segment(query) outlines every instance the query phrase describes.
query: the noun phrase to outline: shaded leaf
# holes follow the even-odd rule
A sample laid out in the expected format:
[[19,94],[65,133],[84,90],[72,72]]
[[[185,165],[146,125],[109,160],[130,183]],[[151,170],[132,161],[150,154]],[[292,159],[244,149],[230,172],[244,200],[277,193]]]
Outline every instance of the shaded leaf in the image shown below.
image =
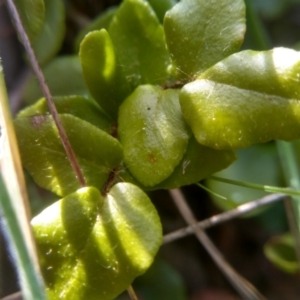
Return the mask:
[[124,84],[125,80],[121,74],[120,67],[116,59],[114,48],[110,37],[105,29],[98,31],[94,31],[86,35],[80,46],[80,52],[79,54],[85,81],[88,88],[91,94],[104,110],[115,119],[117,119],[118,109],[119,106],[129,93],[129,89]]
[[[89,96],[89,94],[82,75],[82,71],[79,59],[77,56],[62,56],[64,57],[59,57],[53,60],[45,66],[42,70],[44,74],[47,83],[50,89],[52,96],[61,96],[78,95]],[[35,77],[33,75],[25,89],[24,96],[26,103],[30,104],[37,100],[43,96]]]
[[168,68],[170,62],[168,53],[165,44],[163,28],[150,5],[146,1],[140,0],[125,0],[120,6],[111,23],[108,31],[113,42],[118,60],[122,68],[123,73],[132,92],[139,84],[150,84],[163,85],[169,77]]
[[166,189],[171,189],[178,188],[185,185],[189,185],[197,182],[209,176],[210,175],[227,167],[237,158],[234,152],[229,150],[216,150],[212,148],[206,147],[198,143],[193,136],[190,139],[186,152],[180,162],[176,167],[171,175],[165,180],[156,186],[157,189],[161,188]]
[[283,271],[290,273],[294,273],[298,272],[299,268],[295,250],[295,244],[293,238],[290,233],[287,233],[282,235],[271,238],[264,246],[264,252],[267,258],[276,266]]
[[[77,190],[80,186],[71,166],[60,140],[57,129],[53,121],[51,116],[38,115],[26,118],[16,118],[15,124],[22,160],[24,166],[39,185],[59,195],[64,196]],[[87,184],[102,189],[110,173],[114,168],[118,167],[122,159],[122,147],[119,142],[108,134],[87,122],[68,114],[62,114],[60,117],[76,156],[80,167]]]
[[34,51],[40,64],[44,64],[58,52],[62,44],[65,33],[65,13],[64,4],[62,0],[44,0],[45,4],[45,19],[42,27],[37,37],[34,41],[32,45]]
[[[110,134],[112,134],[114,130],[114,125],[112,121],[107,117],[96,103],[88,98],[81,96],[58,96],[53,98],[56,108],[59,114],[70,114],[83,120],[88,122],[102,130]],[[37,102],[21,111],[18,115],[18,117],[29,117],[39,115],[45,115],[49,114],[49,109],[46,100],[43,98]]]
[[166,12],[172,8],[177,2],[177,0],[147,0],[150,4],[151,6],[154,10],[157,16],[161,23],[163,23],[164,17]]
[[156,211],[150,200],[144,192],[132,184],[120,183],[113,187],[108,195],[104,197],[93,187],[84,188],[62,199],[46,209],[31,221],[34,229],[40,252],[45,279],[48,286],[48,293],[49,299],[93,299],[111,300],[126,289],[131,283],[135,277],[145,272],[151,264],[156,253],[161,243],[162,233],[160,221]]
[[276,48],[269,51],[257,52],[248,50],[233,55],[220,62],[202,74],[199,79],[184,86],[180,96],[180,101],[184,118],[191,127],[198,142],[204,145],[218,149],[233,149],[249,147],[254,144],[267,142],[274,139],[281,139],[289,141],[300,138],[300,79],[299,75],[300,65],[300,53],[293,50],[282,48]]
[[121,142],[124,148],[124,161],[129,170],[137,180],[146,186],[152,186],[167,178],[171,174],[182,158],[187,146],[190,133],[182,117],[178,96],[179,91],[171,89],[165,90],[154,86],[144,85],[137,88],[124,102],[120,108],[119,115],[119,126],[118,130]]
[[14,2],[15,4],[21,19],[22,23],[27,34],[31,42],[34,40],[39,33],[42,27],[44,21],[45,13],[45,7],[44,0],[15,0]]
[[243,41],[245,30],[245,6],[242,0],[231,1],[231,0],[208,1],[204,0],[182,0],[166,13],[164,21],[164,26],[167,45],[172,59],[173,67],[173,72],[180,78],[192,78],[203,71],[234,52],[238,51]]

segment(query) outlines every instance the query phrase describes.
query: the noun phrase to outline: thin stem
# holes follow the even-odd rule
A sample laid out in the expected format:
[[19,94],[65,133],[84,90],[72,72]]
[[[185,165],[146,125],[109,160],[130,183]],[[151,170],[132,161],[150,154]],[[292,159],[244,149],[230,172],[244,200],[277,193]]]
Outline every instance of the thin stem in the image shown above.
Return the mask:
[[192,212],[186,203],[183,195],[180,190],[176,189],[177,190],[170,190],[170,193],[181,214],[185,220],[193,229],[194,233],[200,242],[211,256],[214,261],[236,290],[244,299],[252,300],[256,300],[265,299],[255,288],[252,284],[238,274],[226,261],[218,250],[203,230],[197,226],[195,226],[197,222]]
[[225,222],[240,216],[257,209],[261,207],[275,203],[286,198],[286,195],[278,194],[272,194],[257,200],[238,206],[238,207],[227,212],[224,212],[201,221],[192,226],[188,226],[165,235],[163,239],[163,245],[185,237],[194,234],[194,226],[196,226],[204,230],[211,227]]
[[210,176],[209,179],[226,183],[233,185],[236,185],[244,187],[249,188],[260,190],[271,193],[276,193],[283,194],[291,196],[300,196],[300,191],[295,190],[288,188],[275,187],[273,186],[263,185],[251,183],[228,179],[214,176]]
[[16,8],[14,4],[13,0],[6,0],[7,6],[11,16],[14,22],[20,37],[30,61],[31,65],[38,80],[39,84],[46,99],[50,112],[57,127],[61,141],[66,152],[68,158],[72,166],[74,172],[81,186],[87,186],[83,175],[81,171],[76,157],[66,133],[60,119],[54,103],[49,89],[44,76],[41,70],[27,35],[22,24],[20,17]]
[[131,300],[138,300],[138,298],[132,286],[130,285],[127,290],[129,296]]

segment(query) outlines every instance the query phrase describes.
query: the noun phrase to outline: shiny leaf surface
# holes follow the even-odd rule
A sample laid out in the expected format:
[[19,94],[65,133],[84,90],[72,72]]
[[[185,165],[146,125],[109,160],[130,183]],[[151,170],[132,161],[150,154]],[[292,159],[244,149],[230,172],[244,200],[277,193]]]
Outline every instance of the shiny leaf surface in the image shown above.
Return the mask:
[[146,186],[152,186],[159,183],[170,175],[181,160],[188,144],[189,135],[189,131],[182,117],[178,96],[178,90],[163,90],[157,87],[149,85],[145,85],[137,88],[125,101],[120,108],[119,117],[119,126],[118,130],[121,142],[124,148],[124,162],[130,171],[136,179]]
[[119,183],[112,188],[108,195],[104,197],[93,187],[83,188],[67,196],[46,209],[31,221],[33,226],[40,252],[43,270],[48,289],[49,299],[70,299],[77,300],[86,299],[109,300],[113,299],[130,285],[135,277],[145,272],[151,264],[156,253],[161,243],[162,233],[160,221],[156,211],[150,200],[144,192],[135,186],[127,183]]

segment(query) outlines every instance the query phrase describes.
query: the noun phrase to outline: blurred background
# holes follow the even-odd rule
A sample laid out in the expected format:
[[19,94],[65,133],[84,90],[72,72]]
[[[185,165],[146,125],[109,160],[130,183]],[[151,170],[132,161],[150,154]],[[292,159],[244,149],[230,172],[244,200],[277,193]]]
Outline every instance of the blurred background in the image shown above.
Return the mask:
[[[288,243],[282,242],[282,237],[289,230],[284,203],[278,202],[257,212],[232,220],[210,229],[207,232],[217,247],[232,266],[244,277],[256,286],[267,299],[299,299],[300,295],[299,272],[292,246]],[[155,263],[147,273],[136,280],[133,285],[141,299],[172,300],[219,300],[240,299],[211,259],[209,255],[194,236],[190,236],[162,246]],[[285,47],[300,49],[300,0],[248,0],[247,4],[248,26],[243,49],[263,50],[275,47]],[[57,13],[57,24],[62,24],[60,41],[50,41],[51,52],[39,58],[44,71],[50,76],[63,68],[55,56],[66,60],[67,66],[71,68],[65,72],[80,72],[76,59],[72,61],[78,51],[78,44],[86,29],[99,14],[121,2],[116,0],[64,0],[66,14],[62,17]],[[7,12],[4,1],[0,0],[0,52],[13,114],[30,102],[37,99],[40,95],[25,59],[24,52]],[[275,143],[266,144],[253,147],[238,152],[238,161],[228,168],[217,174],[217,176],[267,185],[287,186]],[[182,189],[196,217],[200,220],[233,208],[243,203],[263,197],[265,193],[250,189],[229,185],[211,180],[202,182],[205,186],[230,200],[224,200],[210,194],[197,186],[187,186]],[[0,222],[0,299],[19,290],[18,281],[12,262],[10,251],[5,241],[5,230]],[[157,191],[149,193],[162,219],[164,232],[168,233],[186,226],[167,191]],[[35,185],[30,178],[26,175],[32,208],[32,214],[35,215],[57,198]],[[268,246],[282,253],[282,261],[275,265],[265,257],[264,249]],[[64,85],[49,81],[56,93],[64,92]],[[79,94],[84,84],[79,79],[73,87]],[[126,295],[122,295],[119,299],[128,299]]]

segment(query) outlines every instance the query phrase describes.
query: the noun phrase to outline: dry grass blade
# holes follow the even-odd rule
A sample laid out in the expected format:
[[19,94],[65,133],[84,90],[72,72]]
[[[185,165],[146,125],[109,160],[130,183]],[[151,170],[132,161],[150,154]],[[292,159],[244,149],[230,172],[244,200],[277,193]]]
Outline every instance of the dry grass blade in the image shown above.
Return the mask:
[[194,226],[197,226],[203,230],[208,228],[222,223],[245,214],[252,211],[264,206],[268,205],[284,199],[288,196],[281,194],[271,194],[260,199],[241,205],[236,208],[226,212],[224,212],[201,221],[196,224],[192,226],[188,226],[165,235],[163,239],[163,244],[169,243],[181,238],[194,234]]
[[254,286],[245,279],[238,274],[226,261],[211,241],[203,230],[196,225],[197,221],[194,216],[192,212],[186,203],[185,199],[183,195],[180,190],[177,189],[169,191],[173,199],[181,214],[185,220],[193,229],[195,235],[211,256],[214,261],[243,299],[254,300],[258,300],[265,299],[264,296],[259,293]]
[[0,202],[5,224],[6,224],[7,234],[9,238],[20,276],[23,293],[28,297],[35,295],[36,299],[44,299],[43,294],[43,287],[34,240],[30,224],[30,214],[25,182],[19,154],[17,142],[14,129],[8,104],[6,91],[4,81],[2,74],[2,68],[0,64],[0,115],[1,137],[1,197]]

